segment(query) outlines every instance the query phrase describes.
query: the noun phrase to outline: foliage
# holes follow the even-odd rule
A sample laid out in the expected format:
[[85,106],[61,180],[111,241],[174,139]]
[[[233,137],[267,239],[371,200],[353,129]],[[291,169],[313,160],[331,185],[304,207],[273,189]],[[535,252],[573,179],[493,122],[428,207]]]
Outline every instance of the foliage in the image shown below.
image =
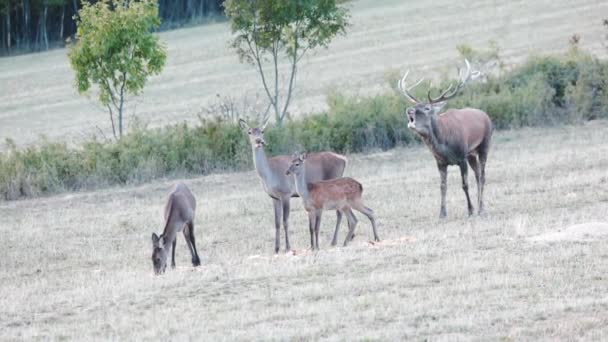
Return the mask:
[[79,148],[70,147],[64,143],[45,142],[40,145],[19,149],[9,140],[7,152],[0,154],[0,194],[6,199],[34,196],[45,193],[50,193],[109,185],[138,183],[169,175],[203,174],[215,171],[241,169],[250,164],[249,148],[238,125],[216,120],[210,120],[193,127],[183,123],[161,129],[149,130],[144,127],[136,127],[122,139],[113,143],[106,143],[92,139]]
[[[225,5],[225,11],[230,21],[232,31],[235,35],[231,44],[236,51],[241,61],[254,65],[261,77],[262,83],[270,104],[274,111],[277,123],[281,124],[287,113],[293,90],[297,69],[297,64],[308,51],[320,47],[327,47],[330,42],[336,35],[345,33],[348,16],[347,10],[332,0],[226,0]],[[279,87],[281,76],[278,64],[281,58],[286,58],[290,66],[287,74],[285,86]],[[271,66],[265,64],[270,58]]]
[[[0,40],[0,55],[11,55],[38,51],[58,47],[63,47],[66,39],[72,40],[76,33],[76,20],[82,1],[72,0],[0,0],[0,30],[3,34]],[[159,14],[162,20],[161,29],[169,29],[186,25],[206,23],[212,20],[223,20],[222,0],[158,0]],[[83,1],[89,3],[95,1]]]
[[449,106],[454,108],[469,107],[479,108],[489,113],[496,127],[501,128],[509,128],[525,126],[552,125],[563,123],[574,123],[597,118],[608,118],[608,63],[572,48],[569,53],[563,56],[531,56],[524,64],[504,73],[500,76],[489,75],[484,82],[471,82],[462,95],[450,101]]
[[70,62],[76,74],[76,85],[79,93],[86,93],[94,83],[99,87],[99,101],[109,109],[115,138],[114,121],[114,111],[118,117],[119,137],[123,135],[123,122],[124,102],[127,94],[137,95],[142,92],[148,77],[160,73],[165,63],[166,57],[165,49],[151,31],[159,27],[158,7],[155,0],[130,1],[126,0],[103,0],[93,4],[85,2],[79,12],[77,36],[78,40],[72,47],[69,53]]
[[[235,116],[249,114],[251,104],[225,106],[233,102],[229,99],[220,99],[217,111],[218,119],[204,120],[192,127],[184,123],[152,130],[137,126],[121,140],[109,144],[93,139],[78,148],[59,143],[44,142],[39,145],[20,149],[8,141],[8,152],[0,153],[0,197],[12,199],[49,193],[110,185],[138,183],[161,177],[197,175],[226,170],[243,170],[251,167],[251,151],[245,135],[235,122]],[[587,119],[608,118],[608,63],[573,49],[565,56],[532,56],[522,65],[497,75],[491,74],[482,82],[471,82],[460,95],[447,104],[452,108],[473,107],[486,111],[497,128],[577,123]],[[306,116],[298,120],[287,121],[284,126],[271,126],[266,129],[267,152],[271,155],[290,153],[296,150],[330,150],[343,153],[382,150],[410,144],[417,141],[407,128],[407,119],[403,113],[406,105],[402,96],[395,92],[368,97],[345,96],[339,93],[328,93],[328,111]],[[415,89],[417,95],[424,95],[423,85]],[[248,113],[234,113],[234,108],[242,108]],[[450,83],[446,78],[441,86]]]
[[462,58],[466,58],[472,65],[475,69],[481,72],[481,79],[486,80],[489,74],[498,75],[505,70],[506,65],[500,54],[500,48],[495,41],[490,41],[486,49],[475,49],[471,46],[466,44],[459,44],[456,48]]

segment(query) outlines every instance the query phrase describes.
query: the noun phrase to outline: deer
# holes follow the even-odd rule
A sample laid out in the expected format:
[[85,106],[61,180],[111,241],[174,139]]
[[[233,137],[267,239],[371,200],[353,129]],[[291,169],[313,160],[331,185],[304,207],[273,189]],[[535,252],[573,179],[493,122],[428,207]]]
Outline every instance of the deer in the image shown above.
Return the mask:
[[370,219],[375,241],[380,241],[377,232],[376,221],[373,210],[365,206],[362,200],[363,186],[353,178],[343,177],[315,182],[308,182],[307,179],[307,153],[300,154],[296,153],[293,157],[291,164],[285,172],[286,175],[293,175],[297,192],[301,198],[305,209],[308,213],[309,221],[309,228],[311,239],[311,250],[319,250],[318,234],[323,210],[336,210],[346,216],[349,228],[347,236],[344,242],[345,247],[354,237],[354,231],[357,223],[357,219],[352,210],[354,209],[362,213]]
[[196,201],[194,196],[186,185],[182,183],[177,183],[170,191],[164,210],[164,218],[165,224],[163,232],[159,237],[156,233],[152,233],[152,239],[153,249],[152,258],[154,273],[158,275],[165,272],[169,250],[172,254],[171,267],[175,269],[175,257],[176,239],[177,233],[183,231],[184,237],[186,241],[192,257],[192,263],[194,267],[200,266],[200,259],[197,252],[195,240],[194,227],[194,221],[196,205]]
[[423,77],[409,87],[406,82],[409,70],[404,75],[398,83],[398,88],[413,105],[405,110],[408,120],[408,128],[414,132],[428,147],[436,160],[441,180],[440,190],[441,196],[440,218],[446,218],[447,167],[451,165],[459,166],[462,179],[462,187],[466,197],[469,217],[473,215],[474,209],[468,192],[468,172],[467,161],[474,173],[477,185],[478,205],[478,214],[482,215],[484,211],[483,195],[485,183],[485,168],[493,131],[493,125],[488,114],[478,109],[471,108],[453,109],[441,112],[447,101],[456,96],[468,81],[479,76],[480,72],[476,71],[472,72],[469,61],[465,59],[466,71],[458,70],[459,80],[456,86],[452,83],[444,90],[440,90],[439,97],[431,97],[431,88],[427,93],[428,102],[417,99],[410,91],[423,81]]
[[[267,156],[264,148],[266,144],[264,137],[264,132],[269,120],[268,115],[259,127],[250,127],[245,120],[240,119],[239,123],[241,127],[248,135],[252,151],[255,169],[261,181],[264,190],[272,200],[274,209],[275,229],[275,254],[280,251],[280,229],[282,221],[285,235],[285,252],[291,251],[289,239],[288,225],[290,210],[290,201],[292,197],[298,197],[293,178],[285,175],[285,170],[289,167],[291,160],[290,155],[280,155],[272,157]],[[310,153],[307,168],[306,182],[314,182],[341,177],[347,165],[347,158],[339,153],[327,152]],[[337,236],[343,213],[337,210],[337,218],[332,245],[337,245]]]

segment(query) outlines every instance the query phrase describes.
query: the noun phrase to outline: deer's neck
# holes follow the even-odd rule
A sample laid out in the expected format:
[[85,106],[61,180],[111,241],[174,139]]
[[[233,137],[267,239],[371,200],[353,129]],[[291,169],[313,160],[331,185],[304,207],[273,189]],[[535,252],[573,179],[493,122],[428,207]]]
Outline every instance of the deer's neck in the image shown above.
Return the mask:
[[438,121],[436,116],[432,116],[430,119],[431,126],[430,133],[428,138],[428,142],[432,151],[437,159],[443,162],[448,164],[452,164],[456,163],[459,159],[457,151],[455,151],[453,144],[449,144],[449,139],[442,134],[439,126],[440,124]]
[[437,121],[437,117],[433,115],[430,118],[430,130],[428,139],[431,149],[436,153],[443,156],[447,151],[447,147],[438,127],[439,123]]
[[175,236],[174,235],[171,239],[171,236],[166,236],[164,233],[161,237],[161,242],[163,246],[164,249],[168,250],[172,247],[172,243],[175,238]]
[[296,191],[298,194],[303,200],[305,204],[305,207],[308,202],[309,202],[310,196],[308,188],[308,185],[306,181],[306,174],[305,167],[302,167],[302,169],[300,173],[295,175],[295,183]]
[[255,168],[259,176],[266,182],[272,178],[272,171],[270,167],[269,161],[263,148],[261,147],[259,148],[253,147],[253,159]]
[[440,139],[440,135],[436,116],[432,115],[430,118],[430,122],[429,139],[433,147],[439,147],[442,143]]

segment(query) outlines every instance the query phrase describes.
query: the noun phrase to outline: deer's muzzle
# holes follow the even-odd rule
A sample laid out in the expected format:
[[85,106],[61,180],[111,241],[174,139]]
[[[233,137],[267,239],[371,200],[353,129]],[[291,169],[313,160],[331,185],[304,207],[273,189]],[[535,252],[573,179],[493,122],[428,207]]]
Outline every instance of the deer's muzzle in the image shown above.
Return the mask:
[[255,141],[257,147],[265,146],[266,144],[266,143],[263,139],[259,138],[258,137]]

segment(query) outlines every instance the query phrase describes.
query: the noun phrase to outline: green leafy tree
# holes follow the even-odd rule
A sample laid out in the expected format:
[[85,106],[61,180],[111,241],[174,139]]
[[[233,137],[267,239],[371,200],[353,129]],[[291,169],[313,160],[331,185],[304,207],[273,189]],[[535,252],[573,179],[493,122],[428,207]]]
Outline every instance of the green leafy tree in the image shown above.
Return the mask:
[[[326,47],[336,35],[345,33],[348,23],[348,11],[335,0],[225,0],[225,12],[230,20],[231,28],[235,35],[230,45],[235,49],[241,60],[254,66],[260,74],[263,86],[269,100],[269,108],[273,107],[277,123],[281,124],[287,112],[293,91],[298,63],[307,52],[318,47]],[[289,66],[283,87],[279,85],[281,78],[279,63],[283,59],[288,60]]]
[[157,2],[153,0],[130,1],[126,0],[102,0],[94,4],[84,2],[77,19],[77,41],[71,48],[69,55],[71,64],[76,73],[76,85],[79,93],[86,93],[94,83],[99,88],[99,101],[108,108],[114,137],[117,138],[114,121],[116,116],[118,123],[118,136],[123,137],[123,114],[125,110],[125,99],[128,94],[137,95],[141,93],[149,76],[159,74],[164,66],[166,58],[165,48],[151,32],[160,25]]

